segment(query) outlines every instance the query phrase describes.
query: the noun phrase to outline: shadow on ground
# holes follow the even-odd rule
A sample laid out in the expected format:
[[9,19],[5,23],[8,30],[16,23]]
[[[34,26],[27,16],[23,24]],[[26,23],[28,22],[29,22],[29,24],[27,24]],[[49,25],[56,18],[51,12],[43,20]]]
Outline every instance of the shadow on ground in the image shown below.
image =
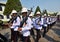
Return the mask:
[[44,38],[51,42],[60,42],[60,41],[57,41],[47,35],[44,37]]
[[5,33],[4,35],[8,40],[10,36],[9,32]]
[[60,36],[60,29],[54,28],[51,29],[56,33],[56,34]]

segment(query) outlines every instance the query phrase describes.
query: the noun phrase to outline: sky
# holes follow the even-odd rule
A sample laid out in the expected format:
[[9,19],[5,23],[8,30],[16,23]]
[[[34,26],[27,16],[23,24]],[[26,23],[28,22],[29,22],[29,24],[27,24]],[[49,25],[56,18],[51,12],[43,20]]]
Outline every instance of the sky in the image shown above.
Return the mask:
[[[52,12],[59,12],[60,10],[60,0],[20,0],[23,7],[25,7],[29,9],[29,8],[34,7],[33,10],[33,12],[38,5],[42,11],[43,10],[45,9]],[[0,0],[0,3],[2,1],[6,2],[8,0]]]

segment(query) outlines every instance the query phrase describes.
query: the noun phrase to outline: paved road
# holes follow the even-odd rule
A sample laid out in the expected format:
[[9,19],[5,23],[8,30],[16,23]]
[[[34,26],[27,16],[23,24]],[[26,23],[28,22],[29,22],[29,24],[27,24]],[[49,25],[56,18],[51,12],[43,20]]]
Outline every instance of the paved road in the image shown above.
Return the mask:
[[[60,22],[58,22],[48,31],[50,32],[47,32],[45,37],[43,38],[41,35],[41,39],[40,37],[39,42],[60,42]],[[8,29],[1,30],[0,33],[2,34],[9,39],[10,37],[10,33],[11,35],[9,27]],[[33,37],[32,39],[32,35],[30,39],[31,39],[31,42],[34,42]]]

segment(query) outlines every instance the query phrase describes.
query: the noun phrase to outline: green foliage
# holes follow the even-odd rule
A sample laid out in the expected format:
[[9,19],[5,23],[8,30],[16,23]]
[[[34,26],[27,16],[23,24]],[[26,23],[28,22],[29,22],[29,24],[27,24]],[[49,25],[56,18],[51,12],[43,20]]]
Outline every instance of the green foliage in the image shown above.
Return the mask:
[[55,15],[53,16],[56,16],[58,12],[57,12],[53,14]]
[[44,15],[44,14],[48,15],[46,8],[45,11],[44,9],[42,14]]
[[0,25],[4,23],[2,22],[4,21],[0,20]]
[[37,12],[38,11],[41,13],[40,7],[38,5],[34,14],[34,16]]
[[18,11],[21,11],[22,7],[21,2],[18,0],[7,0],[6,6],[3,14],[5,15],[9,15],[12,11],[14,9]]

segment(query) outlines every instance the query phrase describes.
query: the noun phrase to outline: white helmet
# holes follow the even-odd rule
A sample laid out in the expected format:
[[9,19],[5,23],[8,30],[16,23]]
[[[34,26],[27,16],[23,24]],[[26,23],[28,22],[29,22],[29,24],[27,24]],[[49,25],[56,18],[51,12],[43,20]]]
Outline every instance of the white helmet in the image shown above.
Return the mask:
[[46,16],[46,14],[43,15]]
[[17,12],[16,10],[12,10],[12,14],[14,13],[18,13]]
[[44,15],[41,16],[44,17]]
[[28,12],[27,8],[24,7],[24,9],[23,7],[21,12],[23,13],[24,12]]
[[50,16],[49,14],[48,16]]
[[17,12],[16,10],[12,10],[11,15],[14,13],[18,13]]
[[40,14],[39,10],[36,14]]
[[31,14],[28,16],[33,16],[33,15],[32,11]]

